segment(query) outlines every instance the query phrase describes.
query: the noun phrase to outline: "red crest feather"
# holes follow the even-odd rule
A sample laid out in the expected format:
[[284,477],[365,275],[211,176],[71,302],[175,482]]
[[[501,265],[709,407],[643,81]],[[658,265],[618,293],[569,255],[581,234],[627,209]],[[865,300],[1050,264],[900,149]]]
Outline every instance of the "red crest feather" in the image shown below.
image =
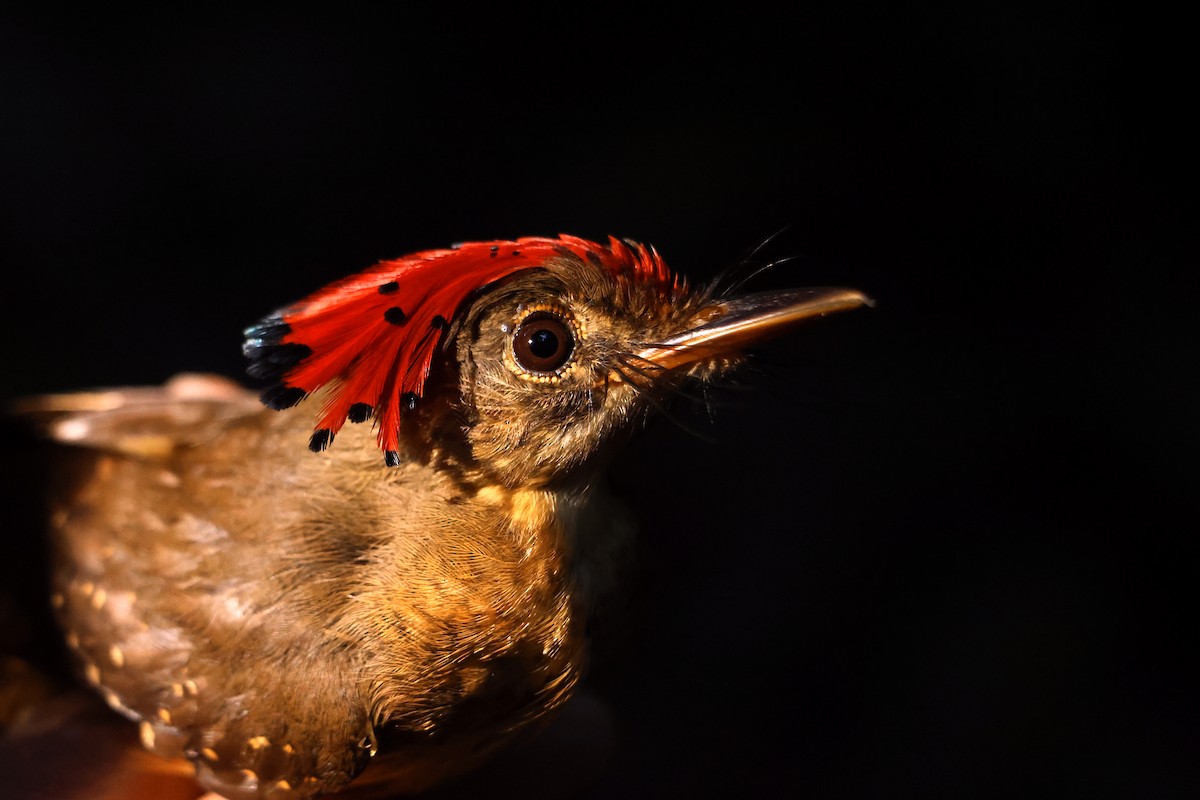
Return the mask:
[[243,351],[250,360],[249,375],[277,381],[261,395],[264,403],[275,409],[288,408],[323,386],[332,386],[309,446],[316,452],[327,447],[347,419],[358,423],[374,416],[379,426],[379,442],[390,464],[397,463],[401,409],[412,407],[423,392],[434,355],[452,321],[475,292],[516,272],[540,267],[550,258],[567,255],[584,259],[635,281],[672,287],[674,278],[654,249],[612,238],[607,246],[565,235],[555,238],[530,237],[507,241],[465,243],[452,249],[428,250],[380,264],[330,285],[246,329]]

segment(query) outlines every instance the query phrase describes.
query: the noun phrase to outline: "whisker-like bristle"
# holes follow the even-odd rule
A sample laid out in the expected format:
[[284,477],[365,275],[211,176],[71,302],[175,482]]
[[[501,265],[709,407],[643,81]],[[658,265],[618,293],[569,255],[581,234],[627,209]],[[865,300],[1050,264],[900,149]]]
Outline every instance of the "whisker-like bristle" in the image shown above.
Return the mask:
[[[662,387],[681,397],[710,407],[731,407],[739,404],[714,400],[709,395],[710,390],[717,390],[722,392],[751,393],[757,391],[756,387],[734,382],[727,373],[702,377],[686,372],[681,372],[671,376],[676,380],[697,384],[703,396],[699,397],[684,390],[676,384],[666,383]],[[618,357],[628,369],[638,371],[639,375],[656,384],[661,383],[662,370],[656,363],[637,354],[627,353]],[[631,359],[643,362],[658,372],[640,368],[630,362]]]
[[722,284],[726,281],[731,281],[731,285],[743,285],[746,281],[738,278],[739,274],[746,270],[751,269],[755,259],[764,248],[789,229],[791,226],[784,226],[768,236],[745,253],[738,261],[722,270],[708,285],[703,292],[706,300],[715,297],[723,297],[735,290],[731,288],[722,288]]
[[[686,423],[673,414],[656,398],[652,392],[645,387],[639,386],[636,381],[619,367],[613,368],[631,388],[645,401],[670,422],[686,433],[710,444],[715,444],[716,440],[712,437],[702,433]],[[656,384],[655,388],[661,388]]]
[[750,281],[762,274],[781,265],[799,260],[803,257],[799,255],[792,255],[775,259],[759,267],[735,282],[725,289],[722,295],[727,297],[736,293]]
[[624,367],[632,371],[649,382],[653,388],[696,402],[703,402],[701,399],[682,390],[676,381],[689,379],[698,380],[689,375],[683,374],[672,375],[671,380],[663,381],[664,371],[656,365],[657,373],[636,366],[628,362],[622,357],[618,357]]

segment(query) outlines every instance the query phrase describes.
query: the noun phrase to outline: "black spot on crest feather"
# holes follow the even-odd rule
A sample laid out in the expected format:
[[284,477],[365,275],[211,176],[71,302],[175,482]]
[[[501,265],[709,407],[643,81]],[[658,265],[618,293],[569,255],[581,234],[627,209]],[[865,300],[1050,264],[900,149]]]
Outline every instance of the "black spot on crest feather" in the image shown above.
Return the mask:
[[260,398],[263,403],[274,410],[283,410],[294,406],[300,402],[307,396],[307,392],[298,387],[287,386],[286,384],[277,384],[263,391]]
[[281,378],[295,365],[312,354],[312,350],[307,345],[295,343],[260,345],[249,345],[244,346],[244,353],[250,362],[246,369],[247,373],[253,377],[267,380]]
[[328,429],[322,428],[314,431],[309,441],[309,449],[313,452],[320,452],[329,447],[334,438],[333,432]]
[[281,311],[245,329],[243,333],[247,340],[246,346],[254,346],[276,344],[280,342],[285,335],[291,332],[291,326],[282,319]]

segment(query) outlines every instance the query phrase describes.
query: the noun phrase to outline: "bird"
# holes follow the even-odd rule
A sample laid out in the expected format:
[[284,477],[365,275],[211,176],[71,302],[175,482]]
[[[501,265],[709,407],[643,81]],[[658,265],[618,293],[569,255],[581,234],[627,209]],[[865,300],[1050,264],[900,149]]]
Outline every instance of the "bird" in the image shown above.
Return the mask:
[[243,350],[258,391],[218,376],[182,373],[163,385],[41,396],[24,407],[64,452],[51,489],[49,525],[54,561],[50,601],[81,676],[113,709],[134,722],[143,748],[167,759],[186,759],[203,788],[229,798],[304,798],[345,792],[350,797],[421,791],[483,763],[507,742],[537,729],[574,693],[587,666],[587,616],[615,586],[620,551],[634,527],[602,478],[615,453],[686,382],[709,383],[737,368],[747,348],[817,317],[870,304],[865,294],[849,288],[810,288],[736,295],[714,283],[695,287],[669,268],[655,248],[611,236],[606,243],[561,235],[465,243],[380,262],[278,310],[245,330]]

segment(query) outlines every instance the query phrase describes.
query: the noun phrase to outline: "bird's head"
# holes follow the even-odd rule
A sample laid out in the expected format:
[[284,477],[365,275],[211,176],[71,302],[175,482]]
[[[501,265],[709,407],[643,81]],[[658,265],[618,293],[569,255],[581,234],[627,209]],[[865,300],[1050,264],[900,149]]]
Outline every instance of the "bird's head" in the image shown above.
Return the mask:
[[324,450],[345,421],[375,420],[387,464],[399,463],[401,443],[420,457],[438,460],[505,486],[537,486],[570,479],[590,464],[674,383],[685,377],[709,378],[735,363],[743,348],[805,319],[862,305],[867,298],[850,289],[807,289],[723,298],[692,288],[669,270],[653,249],[614,239],[603,245],[567,236],[466,244],[386,262],[329,287],[246,330],[250,374],[278,381],[262,395],[269,407],[286,408],[321,388],[325,399],[309,447]]

